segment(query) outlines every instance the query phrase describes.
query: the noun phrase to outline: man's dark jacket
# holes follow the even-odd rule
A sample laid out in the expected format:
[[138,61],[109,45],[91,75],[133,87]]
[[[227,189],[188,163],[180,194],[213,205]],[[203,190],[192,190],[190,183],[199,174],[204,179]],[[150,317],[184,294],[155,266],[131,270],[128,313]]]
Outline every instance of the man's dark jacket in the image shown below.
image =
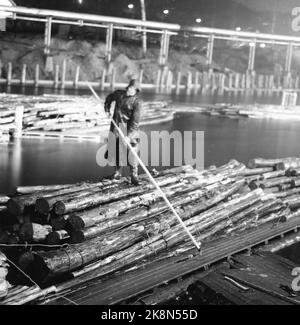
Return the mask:
[[[106,99],[104,109],[105,107],[105,112],[110,112],[111,104],[113,102],[115,102],[115,108],[113,116],[113,120],[117,123],[118,126],[123,123],[123,124],[127,125],[127,136],[132,140],[138,137],[139,126],[142,114],[142,106],[139,99],[136,95],[134,96],[127,96],[126,90],[118,90],[108,95]],[[113,124],[111,122],[110,131],[115,133],[117,133]]]

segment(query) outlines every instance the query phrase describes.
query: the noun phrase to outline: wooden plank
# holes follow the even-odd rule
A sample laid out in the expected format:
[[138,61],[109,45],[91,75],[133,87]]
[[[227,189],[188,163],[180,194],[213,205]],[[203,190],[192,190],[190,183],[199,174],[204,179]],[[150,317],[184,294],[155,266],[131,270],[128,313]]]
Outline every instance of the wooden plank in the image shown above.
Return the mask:
[[[239,253],[263,243],[267,240],[281,236],[283,234],[288,233],[300,227],[300,219],[298,218],[275,226],[268,224],[262,226],[258,229],[247,231],[237,236],[223,238],[203,245],[202,255],[197,254],[196,250],[193,249],[182,255],[174,258],[170,258],[160,262],[151,264],[146,267],[128,273],[120,272],[104,279],[90,281],[79,287],[69,294],[64,296],[79,304],[95,304],[100,305],[115,304],[135,296],[171,280],[172,280],[223,260],[235,254]],[[64,299],[58,299],[55,301],[49,302],[49,304],[68,304]]]
[[246,256],[242,255],[235,258],[236,262],[240,264],[240,268],[234,268],[223,272],[223,275],[229,276],[240,283],[262,294],[267,294],[268,296],[278,300],[280,305],[281,303],[300,304],[300,297],[291,297],[289,293],[283,288],[291,288],[291,285],[294,278],[291,276],[292,271],[297,265],[279,256],[266,253],[261,255]]
[[[222,273],[222,269],[216,272],[212,272],[205,277],[200,281],[201,286],[204,286],[212,290],[215,294],[220,295],[233,304],[240,305],[288,305],[290,304],[279,299],[271,296],[262,292],[256,290],[252,290],[244,291],[225,279]],[[224,265],[223,271],[227,270]]]

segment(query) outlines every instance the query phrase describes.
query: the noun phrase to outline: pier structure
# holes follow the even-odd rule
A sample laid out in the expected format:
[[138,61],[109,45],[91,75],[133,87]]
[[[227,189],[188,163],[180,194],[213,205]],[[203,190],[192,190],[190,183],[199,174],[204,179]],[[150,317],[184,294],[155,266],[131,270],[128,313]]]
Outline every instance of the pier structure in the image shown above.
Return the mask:
[[[300,45],[300,37],[259,33],[213,28],[189,26],[183,26],[176,24],[106,16],[90,14],[60,11],[39,9],[14,6],[0,6],[0,15],[7,19],[40,22],[45,24],[44,51],[47,60],[51,55],[51,47],[52,31],[55,24],[75,26],[83,26],[106,29],[106,47],[105,58],[107,63],[111,63],[114,38],[114,33],[119,30],[137,32],[141,32],[145,35],[150,34],[160,35],[160,48],[158,62],[161,68],[158,74],[156,84],[142,84],[142,88],[157,88],[167,90],[177,89],[198,90],[204,83],[213,88],[233,90],[258,89],[276,90],[281,89],[299,89],[299,78],[292,78],[293,49]],[[201,38],[207,40],[206,60],[208,68],[208,75],[201,74],[192,77],[193,82],[180,83],[181,75],[173,76],[172,71],[166,71],[170,46],[172,38],[182,35],[192,38]],[[248,67],[244,74],[228,73],[220,73],[214,74],[212,68],[215,44],[219,40],[230,42],[239,42],[249,46]],[[285,81],[275,80],[276,76],[255,75],[255,61],[258,47],[262,47],[267,45],[272,46],[278,45],[286,47],[286,56],[284,65]],[[85,86],[80,80],[80,72],[78,68],[73,81],[65,80],[66,66],[55,67],[55,80],[39,80],[39,65],[36,66],[35,80],[26,80],[26,67],[23,66],[21,79],[12,79],[12,66],[8,67],[7,77],[3,80],[0,75],[0,83],[40,86],[69,87],[76,88]],[[103,71],[103,77],[97,85],[102,89],[120,86],[114,77],[114,72]],[[139,73],[142,77],[143,72]]]

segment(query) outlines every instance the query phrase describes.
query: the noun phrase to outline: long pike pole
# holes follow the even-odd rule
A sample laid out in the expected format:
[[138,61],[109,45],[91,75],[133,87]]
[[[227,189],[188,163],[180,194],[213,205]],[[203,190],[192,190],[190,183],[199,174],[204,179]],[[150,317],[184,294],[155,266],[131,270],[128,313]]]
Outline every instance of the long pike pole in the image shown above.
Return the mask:
[[[118,132],[122,139],[128,147],[139,163],[149,178],[152,183],[156,188],[165,202],[185,231],[195,246],[198,250],[199,252],[201,249],[201,243],[198,243],[194,237],[184,223],[170,202],[165,194],[152,176],[151,174],[146,167],[143,162],[133,148],[121,130],[113,119],[111,119],[111,120]],[[94,96],[99,102],[101,100],[100,99],[98,95],[93,88],[89,82],[87,82],[87,84]]]

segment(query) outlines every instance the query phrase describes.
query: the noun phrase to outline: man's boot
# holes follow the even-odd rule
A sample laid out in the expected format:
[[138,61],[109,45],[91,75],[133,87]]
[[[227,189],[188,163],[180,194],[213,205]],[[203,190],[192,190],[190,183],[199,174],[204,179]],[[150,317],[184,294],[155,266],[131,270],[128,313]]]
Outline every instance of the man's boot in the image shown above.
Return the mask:
[[118,167],[117,167],[112,177],[112,179],[116,180],[120,180],[122,176],[122,169]]
[[138,175],[138,168],[136,167],[130,167],[131,173],[131,183],[135,186],[141,185],[140,184],[140,183]]

